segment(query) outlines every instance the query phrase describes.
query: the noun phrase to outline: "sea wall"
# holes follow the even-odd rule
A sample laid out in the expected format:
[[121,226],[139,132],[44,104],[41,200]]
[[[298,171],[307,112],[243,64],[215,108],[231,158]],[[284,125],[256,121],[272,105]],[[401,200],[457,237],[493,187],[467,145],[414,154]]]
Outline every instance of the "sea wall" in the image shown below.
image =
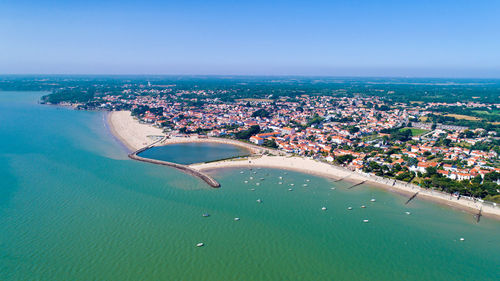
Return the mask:
[[138,154],[148,149],[155,144],[142,148],[128,155],[131,159],[144,162],[167,166],[175,168],[185,173],[199,178],[206,182],[209,185],[214,188],[220,187],[220,183],[219,183],[214,179],[208,175],[204,173],[185,165],[159,160],[146,158],[138,156]]

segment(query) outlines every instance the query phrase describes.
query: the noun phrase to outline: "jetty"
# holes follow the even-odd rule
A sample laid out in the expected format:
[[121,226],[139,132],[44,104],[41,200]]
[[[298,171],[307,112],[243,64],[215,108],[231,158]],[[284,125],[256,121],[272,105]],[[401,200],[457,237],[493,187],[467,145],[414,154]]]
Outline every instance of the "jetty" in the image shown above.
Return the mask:
[[156,142],[152,144],[129,154],[128,157],[134,160],[150,163],[167,166],[175,168],[187,174],[197,177],[201,179],[209,185],[214,188],[220,188],[220,183],[210,176],[204,173],[190,167],[186,165],[179,164],[171,162],[153,159],[138,156],[138,154],[154,146]]
[[347,175],[347,176],[341,178],[333,181],[334,182],[339,182],[344,180],[350,176],[351,175]]
[[351,189],[355,187],[365,183],[367,181],[365,180],[361,182],[360,182],[349,187],[347,188],[350,189]]
[[406,202],[405,205],[406,205],[415,198],[417,197],[415,196],[417,196],[419,192],[417,192],[411,196]]
[[476,219],[476,222],[479,223],[480,221],[481,215],[482,217],[482,207],[481,207],[477,215],[475,215]]

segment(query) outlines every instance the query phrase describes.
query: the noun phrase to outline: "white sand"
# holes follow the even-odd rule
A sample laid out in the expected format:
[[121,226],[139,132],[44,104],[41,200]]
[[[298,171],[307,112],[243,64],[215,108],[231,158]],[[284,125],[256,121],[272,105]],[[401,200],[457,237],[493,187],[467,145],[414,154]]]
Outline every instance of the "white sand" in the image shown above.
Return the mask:
[[482,208],[482,215],[493,217],[500,219],[500,207],[495,207],[491,205],[468,199],[463,197],[459,200],[446,193],[424,189],[414,185],[397,182],[393,185],[394,180],[386,179],[352,171],[326,163],[306,158],[298,157],[274,156],[258,156],[245,159],[233,159],[216,162],[194,164],[190,166],[201,171],[206,170],[222,168],[241,167],[263,167],[293,170],[335,179],[339,179],[344,178],[354,184],[359,183],[365,180],[372,185],[393,191],[409,195],[414,194],[418,191],[418,199],[422,198],[451,206],[477,214],[479,209]]
[[112,111],[108,117],[108,123],[113,134],[130,149],[134,151],[146,146],[154,142],[155,138],[150,136],[164,136],[161,129],[152,126],[148,124],[142,124],[132,117],[129,111]]
[[[419,193],[418,198],[423,198],[475,213],[481,208],[484,215],[494,217],[500,220],[500,207],[496,207],[478,202],[473,201],[463,197],[459,200],[445,193],[420,188],[416,186],[399,183],[393,184],[394,180],[386,179],[350,171],[343,168],[306,158],[298,157],[276,156],[264,156],[266,155],[240,159],[236,159],[207,163],[202,163],[189,166],[200,171],[220,168],[243,167],[263,167],[293,170],[335,179],[345,178],[354,184],[366,180],[371,184],[386,189],[406,194],[413,194],[418,191]],[[129,111],[116,111],[109,114],[108,121],[112,133],[118,138],[130,149],[134,151],[154,143],[158,139],[150,136],[165,136],[160,129],[148,124],[142,124],[132,117]],[[270,152],[276,155],[285,153],[267,149],[250,144],[234,140],[218,138],[198,138],[197,136],[181,137],[170,136],[162,142],[154,145],[166,145],[176,143],[201,142],[211,142],[231,144],[245,147],[255,154],[260,154],[264,152]]]

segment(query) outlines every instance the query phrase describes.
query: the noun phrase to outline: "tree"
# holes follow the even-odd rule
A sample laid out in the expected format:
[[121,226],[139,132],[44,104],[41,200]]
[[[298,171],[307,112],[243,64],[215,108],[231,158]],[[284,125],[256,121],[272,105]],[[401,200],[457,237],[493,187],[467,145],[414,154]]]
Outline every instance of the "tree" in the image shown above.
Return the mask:
[[355,157],[350,154],[344,154],[346,155],[342,155],[335,158],[335,162],[342,165],[342,164],[349,163],[354,159],[354,158]]
[[426,170],[426,177],[430,177],[437,174],[437,168],[433,167],[427,167]]
[[244,139],[246,140],[250,138],[251,136],[256,134],[260,132],[260,126],[258,125],[254,125],[249,128],[249,129],[238,132],[235,136],[238,139]]
[[272,148],[278,148],[278,146],[274,139],[265,139],[263,143],[263,147],[264,146]]
[[270,117],[270,113],[264,109],[260,109],[252,113],[252,117],[262,117],[260,118]]

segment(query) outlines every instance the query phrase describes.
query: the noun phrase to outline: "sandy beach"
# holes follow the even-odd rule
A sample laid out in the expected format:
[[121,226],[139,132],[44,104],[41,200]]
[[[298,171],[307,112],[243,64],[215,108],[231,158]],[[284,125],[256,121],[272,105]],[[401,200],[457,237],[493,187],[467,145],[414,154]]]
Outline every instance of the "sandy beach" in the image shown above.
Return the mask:
[[[356,183],[365,181],[369,184],[394,192],[411,195],[419,191],[418,198],[433,201],[476,214],[481,208],[483,215],[500,219],[500,207],[486,204],[463,197],[459,200],[446,193],[421,188],[414,185],[352,171],[326,163],[307,158],[286,156],[286,154],[275,150],[271,150],[247,143],[229,139],[215,138],[200,138],[196,136],[169,136],[155,145],[165,145],[177,143],[208,142],[232,144],[244,147],[250,150],[255,156],[242,159],[235,159],[206,163],[193,164],[188,166],[199,171],[205,171],[223,168],[248,167],[260,167],[292,170],[334,179],[341,179]],[[132,117],[129,111],[116,111],[109,114],[108,121],[111,132],[127,146],[130,150],[134,151],[158,141],[157,136],[165,136],[160,129],[148,124],[142,124]],[[265,151],[274,155],[262,155]]]
[[389,179],[382,178],[352,171],[326,163],[307,158],[299,157],[273,156],[264,156],[251,157],[247,159],[233,159],[215,162],[195,164],[189,166],[201,171],[207,171],[213,169],[242,167],[249,168],[261,167],[292,170],[334,179],[341,179],[352,182],[353,184],[360,183],[364,181],[368,184],[381,188],[410,196],[418,192],[418,198],[433,201],[476,214],[482,207],[482,215],[500,219],[500,208],[489,205],[463,197],[459,200],[447,193],[425,189],[411,184],[407,184]]
[[147,124],[142,124],[131,116],[130,111],[114,111],[109,113],[108,120],[109,127],[112,133],[128,148],[132,151],[134,151],[151,144],[157,140],[154,136],[164,136],[162,130],[151,125]]

